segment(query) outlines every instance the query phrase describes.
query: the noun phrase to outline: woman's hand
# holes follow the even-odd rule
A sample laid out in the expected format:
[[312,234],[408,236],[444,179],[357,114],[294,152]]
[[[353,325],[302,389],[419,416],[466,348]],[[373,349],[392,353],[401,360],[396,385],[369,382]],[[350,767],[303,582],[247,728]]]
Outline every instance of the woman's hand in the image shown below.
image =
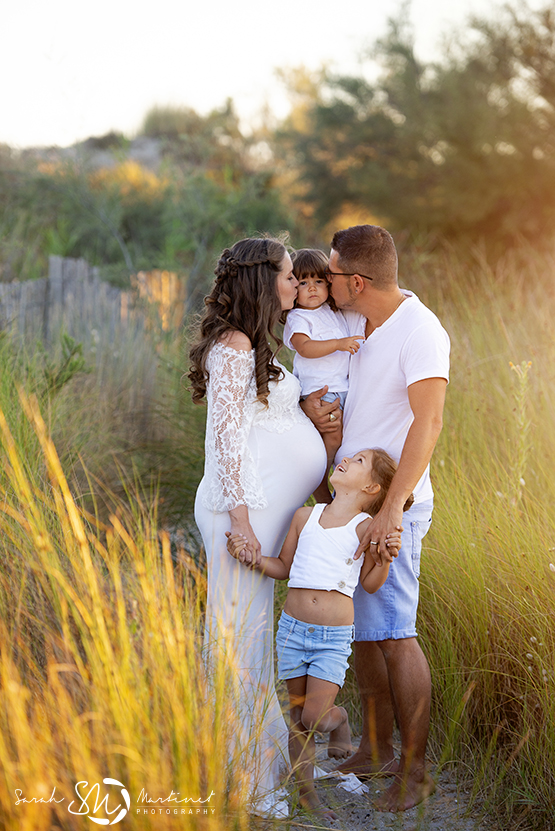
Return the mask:
[[261,546],[250,524],[247,506],[240,505],[229,511],[231,522],[231,536],[241,536],[245,539],[244,548],[244,553],[238,559],[247,565],[258,566],[261,562]]

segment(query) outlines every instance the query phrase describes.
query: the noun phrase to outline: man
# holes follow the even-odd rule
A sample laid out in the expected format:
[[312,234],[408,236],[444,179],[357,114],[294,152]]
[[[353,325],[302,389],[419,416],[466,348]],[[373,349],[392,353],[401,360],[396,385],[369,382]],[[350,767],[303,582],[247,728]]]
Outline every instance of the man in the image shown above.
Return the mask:
[[[436,787],[426,771],[425,753],[429,727],[431,688],[429,667],[415,636],[421,542],[431,523],[433,495],[429,477],[429,463],[442,426],[442,414],[448,377],[449,339],[436,317],[413,293],[399,289],[397,278],[397,252],[389,232],[377,226],[363,225],[339,231],[333,237],[329,268],[332,295],[349,322],[350,334],[364,334],[366,339],[351,360],[349,386],[343,419],[343,440],[335,461],[366,447],[381,447],[398,461],[398,467],[382,509],[377,513],[361,546],[380,564],[382,556],[389,559],[384,537],[398,526],[405,527],[399,556],[392,563],[386,584],[373,596],[358,587],[355,593],[355,671],[361,697],[364,721],[361,745],[356,754],[340,766],[341,771],[362,774],[381,772],[395,777],[394,782],[381,796],[376,807],[389,811],[406,810],[426,798]],[[321,427],[330,418],[328,407],[322,409],[315,393],[304,402],[305,411]],[[399,762],[395,761],[392,741],[394,718],[399,726],[402,748]],[[415,498],[414,506],[403,515],[402,507],[412,492]]]

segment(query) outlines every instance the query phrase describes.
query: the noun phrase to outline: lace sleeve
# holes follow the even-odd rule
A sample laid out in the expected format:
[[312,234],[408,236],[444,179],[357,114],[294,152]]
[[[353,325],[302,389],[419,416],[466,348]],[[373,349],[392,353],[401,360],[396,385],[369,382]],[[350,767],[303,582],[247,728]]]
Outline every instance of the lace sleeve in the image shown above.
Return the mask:
[[247,352],[216,344],[211,351],[208,362],[209,379],[207,391],[208,407],[207,413],[205,475],[208,486],[205,491],[205,508],[224,512],[242,504],[254,510],[267,507],[260,478],[247,443],[255,411],[256,389],[254,374],[254,351]]

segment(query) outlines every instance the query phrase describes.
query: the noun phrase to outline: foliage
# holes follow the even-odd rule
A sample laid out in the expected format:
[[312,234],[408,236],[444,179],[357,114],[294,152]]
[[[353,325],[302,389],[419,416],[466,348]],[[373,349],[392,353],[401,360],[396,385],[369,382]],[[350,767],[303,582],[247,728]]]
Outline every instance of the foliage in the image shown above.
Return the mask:
[[[203,577],[191,556],[166,537],[161,559],[156,529],[168,523],[188,535],[193,492],[202,468],[203,408],[193,408],[182,385],[186,347],[182,339],[154,331],[141,356],[136,342],[98,345],[83,355],[93,372],[80,374],[42,404],[50,430],[40,427],[37,407],[20,403],[10,363],[1,363],[0,408],[7,416],[3,429],[3,504],[0,519],[0,625],[5,627],[0,654],[0,697],[2,705],[0,807],[14,828],[50,826],[40,804],[28,818],[14,812],[13,789],[21,784],[33,796],[36,782],[58,781],[66,794],[76,777],[97,780],[101,768],[134,786],[146,777],[161,788],[197,782],[189,766],[199,765],[227,789],[231,802],[222,803],[224,826],[243,821],[241,765],[231,770],[220,764],[225,737],[206,722],[208,694],[197,650],[202,631]],[[436,769],[452,764],[461,787],[471,788],[473,803],[495,816],[504,829],[551,831],[555,760],[553,685],[555,681],[553,520],[555,447],[554,342],[553,335],[555,254],[522,245],[489,266],[483,250],[400,245],[401,278],[437,313],[452,337],[452,370],[443,432],[432,463],[436,505],[432,529],[425,541],[418,629],[432,672],[434,689],[430,751]],[[340,694],[357,724],[356,691],[351,679]],[[69,498],[47,434],[52,432],[73,496]],[[38,358],[32,375],[20,376],[29,391],[44,380]],[[222,685],[219,706],[233,732],[232,706]],[[77,477],[75,467],[79,455],[94,475]],[[216,771],[204,749],[219,759]],[[97,504],[89,491],[102,495]]]
[[41,479],[28,473],[20,449],[0,411],[2,473],[8,483],[0,514],[0,807],[2,827],[10,831],[46,831],[54,826],[69,831],[83,828],[83,813],[97,814],[92,821],[109,824],[102,814],[115,811],[112,794],[105,806],[92,796],[85,811],[75,800],[77,782],[92,787],[108,776],[124,783],[133,796],[132,827],[139,829],[172,829],[177,821],[183,829],[246,829],[248,796],[253,773],[246,770],[236,714],[239,698],[232,644],[228,644],[207,674],[201,657],[203,576],[183,548],[172,562],[169,535],[158,535],[156,513],[137,498],[131,514],[119,509],[106,526],[81,510],[73,497],[35,400],[22,397],[20,406],[37,437],[47,475]]
[[125,148],[114,149],[114,166],[95,170],[87,162],[65,161],[60,155],[38,162],[29,157],[18,159],[8,153],[0,155],[0,261],[3,280],[32,278],[45,275],[49,254],[86,259],[91,264],[103,266],[109,279],[122,285],[128,284],[129,274],[140,269],[162,268],[186,274],[191,288],[188,304],[197,309],[212,278],[213,264],[222,248],[239,238],[262,231],[277,232],[294,224],[291,212],[285,209],[270,172],[258,169],[249,154],[249,144],[241,134],[231,105],[204,118],[187,110],[175,131],[163,125],[181,115],[179,111],[150,113],[144,128],[162,137],[164,159],[158,172],[148,170],[126,156]]
[[[433,525],[423,544],[418,633],[431,667],[433,696],[429,755],[436,771],[446,765],[452,768],[462,788],[472,793],[472,807],[488,812],[494,826],[511,831],[555,831],[552,804],[555,763],[555,537],[553,468],[555,464],[555,340],[553,335],[555,258],[553,246],[541,253],[526,244],[505,254],[494,267],[488,265],[483,248],[401,246],[400,279],[437,313],[452,338],[451,377],[447,393],[444,427],[431,464],[435,501]],[[341,693],[343,705],[350,708],[351,723],[360,727],[356,687],[351,676]]]
[[165,155],[183,166],[191,168],[203,168],[220,181],[230,178],[237,182],[251,171],[247,152],[251,143],[243,134],[232,102],[229,98],[222,108],[213,110],[206,116],[202,116],[192,109],[184,107],[154,107],[146,114],[141,132],[146,136],[162,139]]
[[281,132],[282,157],[295,159],[305,185],[304,200],[315,205],[317,221],[325,225],[345,210],[358,209],[397,229],[408,228],[415,232],[430,231],[451,237],[467,234],[510,240],[517,236],[538,237],[551,231],[555,214],[555,97],[552,74],[555,63],[555,16],[550,5],[541,10],[504,8],[493,21],[473,20],[472,28],[446,49],[439,63],[424,63],[415,56],[413,35],[404,9],[390,24],[389,33],[370,54],[382,71],[375,82],[363,76],[329,76],[311,89],[304,84],[298,109],[305,108],[302,119],[297,112]]
[[444,430],[434,455],[433,472],[436,508],[423,562],[419,630],[432,667],[434,693],[433,716],[435,757],[444,764],[454,758],[468,761],[473,797],[495,814],[503,828],[553,829],[552,799],[555,746],[553,698],[555,674],[553,539],[555,528],[551,506],[555,497],[552,469],[555,462],[555,400],[553,382],[554,341],[551,321],[555,310],[553,287],[555,260],[552,248],[540,254],[527,245],[505,255],[493,269],[486,263],[483,250],[474,248],[472,266],[448,248],[441,257],[408,256],[402,272],[421,298],[437,311],[452,338],[452,372],[447,398]]
[[65,332],[61,332],[61,345],[62,355],[59,361],[53,360],[45,350],[38,348],[38,354],[42,357],[43,369],[44,389],[46,394],[52,395],[60,391],[78,373],[90,371],[86,364],[83,354],[83,346]]

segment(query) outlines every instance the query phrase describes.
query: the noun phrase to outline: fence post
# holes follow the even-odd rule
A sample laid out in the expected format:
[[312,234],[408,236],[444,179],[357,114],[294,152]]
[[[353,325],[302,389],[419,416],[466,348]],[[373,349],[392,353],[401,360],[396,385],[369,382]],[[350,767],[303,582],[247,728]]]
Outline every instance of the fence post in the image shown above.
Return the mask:
[[48,288],[46,294],[46,300],[44,312],[44,322],[45,344],[51,345],[51,340],[52,334],[61,320],[63,313],[63,273],[64,261],[62,257],[56,256],[49,256]]

